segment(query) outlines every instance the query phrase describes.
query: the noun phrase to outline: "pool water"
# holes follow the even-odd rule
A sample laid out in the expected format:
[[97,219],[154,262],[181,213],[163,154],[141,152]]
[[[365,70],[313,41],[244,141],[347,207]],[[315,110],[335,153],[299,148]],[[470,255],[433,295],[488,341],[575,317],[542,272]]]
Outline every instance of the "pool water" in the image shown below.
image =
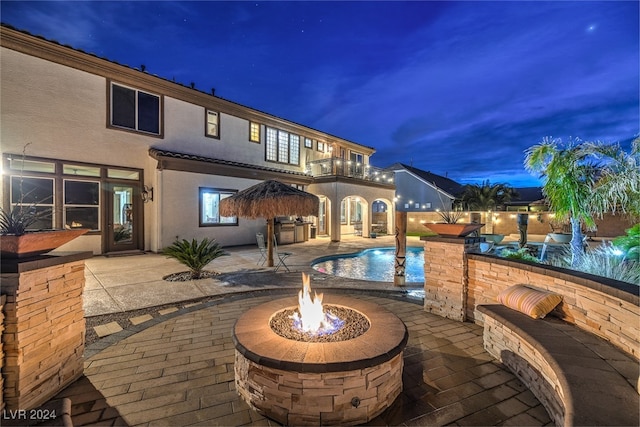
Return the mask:
[[[312,266],[316,271],[341,277],[363,280],[390,282],[394,282],[395,248],[372,248],[353,254],[337,255],[318,259]],[[424,283],[424,250],[420,247],[407,247],[406,256],[405,281]]]

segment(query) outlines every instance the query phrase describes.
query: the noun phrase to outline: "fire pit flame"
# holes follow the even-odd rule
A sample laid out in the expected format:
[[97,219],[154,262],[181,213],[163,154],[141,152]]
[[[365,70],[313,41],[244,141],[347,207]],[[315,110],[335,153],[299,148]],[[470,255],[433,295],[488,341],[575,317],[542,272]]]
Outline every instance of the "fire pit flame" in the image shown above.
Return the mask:
[[314,292],[314,298],[311,297],[310,277],[306,274],[302,272],[303,280],[303,288],[298,295],[299,304],[298,309],[291,317],[295,328],[303,332],[313,335],[324,335],[331,334],[339,330],[344,325],[344,321],[330,312],[325,312],[322,303],[323,294]]

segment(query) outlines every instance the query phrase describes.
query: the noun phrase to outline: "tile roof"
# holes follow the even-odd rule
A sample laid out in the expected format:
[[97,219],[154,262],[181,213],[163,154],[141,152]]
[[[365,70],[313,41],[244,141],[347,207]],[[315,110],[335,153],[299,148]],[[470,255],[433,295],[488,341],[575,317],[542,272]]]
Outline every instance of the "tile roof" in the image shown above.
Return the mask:
[[300,172],[276,168],[266,167],[214,158],[191,154],[182,153],[154,148],[149,148],[149,155],[155,159],[159,159],[159,157],[168,157],[172,158],[197,161],[214,164],[238,167],[245,169],[249,169],[273,172],[298,176],[309,177],[311,175]]

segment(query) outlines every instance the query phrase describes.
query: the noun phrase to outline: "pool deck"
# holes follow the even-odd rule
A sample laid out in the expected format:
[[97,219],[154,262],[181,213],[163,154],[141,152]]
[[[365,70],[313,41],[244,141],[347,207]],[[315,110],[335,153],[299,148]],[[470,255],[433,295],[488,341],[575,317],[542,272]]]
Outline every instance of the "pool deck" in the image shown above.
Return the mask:
[[[150,254],[125,257],[95,257],[86,261],[85,310],[89,320],[108,319],[112,329],[104,328],[104,337],[87,346],[84,375],[57,396],[71,398],[73,425],[208,426],[279,425],[248,408],[235,391],[233,366],[234,352],[231,332],[236,319],[249,308],[270,299],[292,295],[301,285],[301,271],[312,273],[312,289],[341,293],[380,304],[400,317],[409,329],[409,341],[404,354],[403,392],[389,408],[368,425],[547,425],[552,423],[545,409],[525,386],[483,350],[482,328],[472,323],[460,323],[424,312],[419,294],[422,284],[397,287],[392,284],[339,278],[318,273],[310,267],[311,260],[321,256],[356,252],[370,247],[393,246],[394,238],[387,236],[376,239],[346,238],[338,244],[323,238],[280,248],[294,253],[288,260],[291,273],[255,266],[260,254],[256,247],[230,248],[231,256],[217,259],[209,266],[221,274],[212,279],[170,283],[162,280],[162,276],[184,270],[181,265],[160,255]],[[422,246],[418,238],[408,238],[408,246]],[[150,308],[162,305],[161,311]]]

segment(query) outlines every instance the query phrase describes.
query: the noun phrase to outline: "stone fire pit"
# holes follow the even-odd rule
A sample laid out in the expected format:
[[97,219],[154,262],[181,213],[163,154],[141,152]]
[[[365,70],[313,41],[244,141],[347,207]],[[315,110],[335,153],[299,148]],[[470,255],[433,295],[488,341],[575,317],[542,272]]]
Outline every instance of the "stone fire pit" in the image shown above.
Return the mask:
[[298,301],[293,297],[275,300],[250,309],[239,318],[234,328],[233,337],[235,348],[235,382],[239,395],[256,411],[285,425],[352,425],[369,421],[390,406],[402,390],[403,351],[408,339],[408,333],[404,324],[397,316],[376,304],[349,297],[326,295],[324,302],[327,306],[344,307],[362,314],[369,322],[369,328],[358,337],[336,342],[307,342],[284,338],[271,329],[270,322],[273,316],[281,311],[296,308]]

